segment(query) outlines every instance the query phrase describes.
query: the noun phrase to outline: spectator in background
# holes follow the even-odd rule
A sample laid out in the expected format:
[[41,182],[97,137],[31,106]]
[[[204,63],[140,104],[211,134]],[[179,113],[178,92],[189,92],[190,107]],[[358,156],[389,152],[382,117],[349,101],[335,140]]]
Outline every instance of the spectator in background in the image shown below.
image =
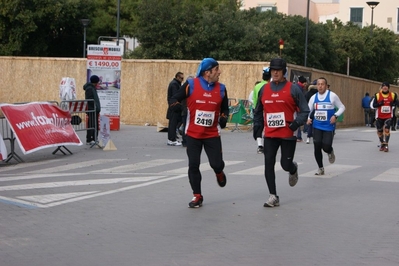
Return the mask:
[[[307,80],[304,76],[299,76],[298,78],[297,85],[300,89],[304,95],[306,94]],[[298,130],[297,135],[297,142],[302,142],[302,128],[301,126]]]
[[[177,141],[177,135],[176,133],[178,124],[181,120],[181,112],[182,114],[181,104],[173,109],[169,108],[168,107],[167,114],[167,119],[169,119],[168,130],[168,138],[167,145],[172,146],[181,146],[182,144],[181,142]],[[184,79],[184,74],[181,72],[177,72],[174,79],[169,83],[167,94],[167,99],[168,103],[169,101],[172,97],[174,95],[178,92]],[[180,107],[180,109],[177,108]]]
[[88,102],[88,110],[95,110],[95,113],[93,112],[88,113],[88,128],[92,128],[87,130],[86,139],[86,145],[93,145],[97,143],[98,133],[99,128],[98,122],[101,109],[100,101],[98,96],[96,87],[100,80],[97,75],[90,76],[90,82],[86,83],[83,87],[85,94],[85,100],[95,100]]
[[[180,133],[182,136],[182,145],[183,147],[187,147],[186,135],[185,132],[187,120],[187,108],[186,99],[185,99],[181,101],[182,109],[182,114],[181,112],[182,117],[182,121],[181,126],[179,129]],[[193,79],[195,78],[195,74],[190,74],[187,78],[186,83],[187,81],[188,80]],[[182,86],[181,89],[184,89]]]
[[[305,95],[305,98],[306,100],[308,104],[310,99],[316,92],[317,94],[317,79],[315,79],[310,85],[308,88],[308,90]],[[310,139],[313,138],[313,124],[311,123],[309,124],[307,124],[307,135],[306,144],[308,144],[310,143]],[[313,114],[310,114],[311,119],[313,119]]]
[[362,99],[362,107],[364,111],[365,124],[367,127],[371,126],[371,112],[370,103],[371,99],[368,92],[366,92],[364,97]]
[[[259,83],[255,85],[253,92],[253,99],[252,97],[253,104],[253,108],[255,111],[256,105],[257,107],[259,91],[270,81],[271,77],[270,69],[271,68],[267,67],[263,69],[262,76],[262,81]],[[258,128],[258,132],[254,132],[255,135],[256,133],[256,140],[258,148],[257,149],[257,153],[259,154],[263,154],[264,152],[264,143],[262,135],[263,129],[264,128]]]

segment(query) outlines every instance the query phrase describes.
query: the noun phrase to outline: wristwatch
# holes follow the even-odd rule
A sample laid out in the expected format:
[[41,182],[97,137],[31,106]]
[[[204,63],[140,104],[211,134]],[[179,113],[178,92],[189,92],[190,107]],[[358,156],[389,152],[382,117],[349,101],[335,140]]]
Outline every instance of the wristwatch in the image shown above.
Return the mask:
[[334,115],[337,120],[338,117],[335,113]]

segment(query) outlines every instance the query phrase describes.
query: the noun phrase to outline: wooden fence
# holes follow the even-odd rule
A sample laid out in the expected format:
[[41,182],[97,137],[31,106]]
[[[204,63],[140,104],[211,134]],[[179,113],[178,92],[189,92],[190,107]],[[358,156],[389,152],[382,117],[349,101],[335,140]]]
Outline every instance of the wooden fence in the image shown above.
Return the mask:
[[[195,74],[199,61],[159,60],[122,60],[121,87],[121,122],[127,124],[143,125],[147,123],[154,125],[158,122],[167,124],[166,116],[167,104],[166,97],[168,85],[178,71],[183,72],[186,78],[189,74]],[[86,60],[82,58],[46,58],[24,57],[0,57],[1,80],[0,85],[0,102],[7,103],[38,101],[60,101],[59,94],[59,83],[62,77],[70,77],[75,78],[77,87],[77,99],[84,99],[84,92],[82,88],[86,80]],[[372,94],[378,91],[382,81],[377,82],[319,70],[288,64],[289,71],[294,70],[310,72],[312,80],[322,76],[326,78],[333,91],[338,94],[346,109],[343,122],[339,124],[339,127],[359,126],[364,124],[363,111],[361,107],[361,100],[366,92]],[[220,81],[226,85],[229,98],[247,99],[256,82],[262,78],[262,68],[268,66],[269,62],[231,62],[219,61],[221,72]],[[391,86],[391,91],[399,92],[399,86]]]

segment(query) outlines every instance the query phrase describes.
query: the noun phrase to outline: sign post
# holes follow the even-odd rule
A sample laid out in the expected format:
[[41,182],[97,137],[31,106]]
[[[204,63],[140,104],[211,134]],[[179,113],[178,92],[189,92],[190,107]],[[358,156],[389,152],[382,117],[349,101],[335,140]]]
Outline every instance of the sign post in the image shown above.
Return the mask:
[[101,105],[101,114],[110,118],[110,130],[120,130],[120,100],[121,78],[121,68],[122,50],[120,46],[89,45],[87,55],[87,81],[89,81],[92,75],[96,75],[101,79],[97,86],[97,91]]

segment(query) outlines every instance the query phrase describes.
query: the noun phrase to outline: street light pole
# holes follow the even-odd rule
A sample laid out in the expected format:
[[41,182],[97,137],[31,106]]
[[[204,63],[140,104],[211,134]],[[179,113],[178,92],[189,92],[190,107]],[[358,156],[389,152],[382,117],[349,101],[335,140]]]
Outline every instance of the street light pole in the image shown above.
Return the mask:
[[374,35],[373,34],[373,16],[374,8],[380,3],[376,1],[368,1],[370,2],[366,2],[370,7],[372,9],[371,16],[371,25],[370,36]]
[[88,19],[80,19],[81,24],[83,25],[84,31],[83,48],[83,58],[86,58],[86,29],[90,22],[90,20]]
[[307,3],[307,12],[306,25],[305,42],[305,52],[304,65],[306,68],[307,64],[307,56],[308,44],[308,40],[309,24],[309,14],[310,4],[310,0],[308,0]]
[[117,5],[117,46],[119,46],[119,41],[120,25],[120,0],[118,0]]

